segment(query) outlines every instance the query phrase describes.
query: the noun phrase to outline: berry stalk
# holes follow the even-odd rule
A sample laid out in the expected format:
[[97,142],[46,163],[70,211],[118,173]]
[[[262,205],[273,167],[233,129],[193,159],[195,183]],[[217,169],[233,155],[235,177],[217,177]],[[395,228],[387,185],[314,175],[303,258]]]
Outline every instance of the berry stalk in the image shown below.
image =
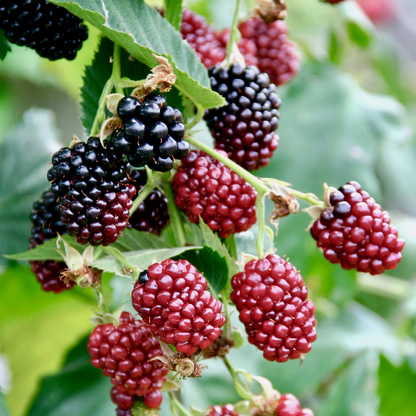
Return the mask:
[[140,205],[149,195],[155,187],[157,183],[159,183],[162,178],[163,174],[164,173],[158,172],[153,174],[151,170],[147,168],[146,172],[147,172],[148,179],[146,184],[140,191],[137,197],[133,202],[133,204],[130,210],[130,217],[135,212]]
[[240,0],[236,0],[236,4],[232,22],[229,40],[227,44],[226,54],[226,58],[224,62],[226,64],[230,64],[236,60],[233,58],[237,58],[236,53],[239,55],[238,58],[244,60],[244,59],[239,50],[237,45],[239,33],[237,26],[238,22],[238,17],[240,6]]
[[[176,244],[179,247],[183,247],[187,244],[185,231],[183,226],[183,222],[180,215],[179,211],[174,201],[174,197],[171,183],[167,181],[165,175],[165,179],[163,181],[163,185],[166,195],[168,203],[168,208],[173,228]],[[170,172],[166,175],[170,176]]]
[[114,86],[112,77],[110,77],[106,83],[100,96],[98,109],[89,135],[91,138],[99,134],[100,127],[102,123],[105,119],[105,109],[107,101],[107,97],[111,92]]
[[185,408],[181,402],[179,402],[173,393],[174,392],[169,392],[168,395],[169,395],[170,405],[170,409],[173,415],[178,416],[190,416],[190,414],[186,408]]
[[112,79],[117,93],[124,95],[124,93],[123,89],[119,86],[121,78],[121,49],[119,45],[115,43],[114,42],[113,61],[112,73],[111,77]]

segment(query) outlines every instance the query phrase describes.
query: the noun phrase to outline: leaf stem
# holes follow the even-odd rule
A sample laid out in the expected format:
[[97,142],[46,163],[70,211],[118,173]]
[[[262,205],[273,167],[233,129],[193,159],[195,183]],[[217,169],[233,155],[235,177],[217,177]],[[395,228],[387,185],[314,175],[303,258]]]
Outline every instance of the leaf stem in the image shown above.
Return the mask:
[[197,112],[194,118],[187,124],[186,125],[186,129],[188,130],[190,129],[198,123],[201,119],[203,117],[204,109],[202,106],[196,104]]
[[190,416],[190,414],[186,408],[183,405],[175,396],[172,392],[169,392],[170,405],[172,414],[177,415],[177,411],[183,416]]
[[137,197],[134,201],[132,206],[130,210],[130,215],[132,215],[140,205],[148,196],[154,188],[157,183],[162,179],[163,174],[159,172],[155,174],[151,174],[148,170],[148,179],[146,184],[140,191]]
[[258,195],[256,199],[255,205],[257,218],[258,222],[258,236],[256,242],[256,249],[260,260],[264,257],[264,233],[265,227],[264,212],[265,208],[264,203],[264,195],[262,196]]
[[116,43],[114,43],[113,60],[112,75],[111,77],[113,81],[116,91],[116,92],[124,95],[124,91],[123,90],[120,86],[121,74],[121,46]]
[[100,310],[102,315],[104,316],[104,314],[108,313],[108,310],[105,303],[105,299],[102,290],[102,288],[101,281],[98,286],[94,289],[98,299],[98,307]]
[[197,147],[216,159],[232,170],[236,173],[243,178],[254,187],[261,196],[269,192],[270,189],[265,185],[261,179],[253,175],[221,153],[199,141],[195,139],[190,136],[186,136],[186,140],[191,144]]
[[303,193],[299,191],[295,190],[291,188],[287,188],[288,191],[295,196],[307,202],[311,205],[321,206],[325,206],[324,202],[319,200],[313,193]]
[[222,358],[225,365],[230,374],[234,381],[235,380],[238,378],[238,375],[236,371],[233,367],[229,360],[228,360],[227,356],[226,356]]
[[[181,219],[179,211],[175,204],[174,199],[171,183],[167,179],[165,174],[163,181],[163,185],[166,195],[168,202],[168,208],[172,223],[175,239],[177,247],[183,247],[186,245],[187,241],[182,219]],[[170,172],[168,172],[167,175],[170,176]]]
[[107,247],[103,247],[103,251],[111,255],[124,266],[132,271],[132,276],[135,281],[136,279],[136,275],[138,275],[138,272],[137,267],[128,262],[128,261],[121,251],[115,248],[110,246],[105,246]]

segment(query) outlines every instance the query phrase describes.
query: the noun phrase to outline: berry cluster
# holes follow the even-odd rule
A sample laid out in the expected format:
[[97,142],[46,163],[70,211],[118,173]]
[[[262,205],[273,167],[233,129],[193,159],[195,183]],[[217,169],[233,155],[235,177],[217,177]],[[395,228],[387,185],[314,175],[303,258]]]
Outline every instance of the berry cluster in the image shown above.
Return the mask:
[[20,46],[25,46],[35,50],[41,56],[53,61],[63,58],[70,60],[75,59],[77,52],[81,47],[83,42],[88,38],[88,29],[79,18],[69,13],[65,8],[54,5],[45,0],[39,0],[35,1],[31,0],[22,1],[10,0],[3,0],[0,5],[0,29],[3,29],[8,40]]
[[314,413],[308,408],[300,408],[300,404],[298,399],[294,395],[290,394],[285,394],[280,397],[276,410],[276,416],[314,416]]
[[152,264],[147,271],[142,272],[138,281],[136,281],[132,295],[133,306],[145,322],[149,324],[152,333],[166,343],[173,344],[178,352],[190,355],[196,352],[198,348],[203,349],[209,347],[221,334],[221,328],[225,322],[225,318],[221,313],[222,303],[214,298],[207,289],[207,282],[203,275],[197,271],[195,267],[185,260],[176,261],[169,259],[159,263]]
[[226,53],[225,49],[220,41],[215,34],[213,30],[207,23],[204,18],[184,8],[182,16],[181,33],[183,39],[185,39],[194,50],[206,68],[220,63],[225,59]]
[[141,321],[135,321],[133,316],[127,312],[122,312],[120,319],[120,325],[116,326],[112,324],[98,325],[89,337],[87,348],[91,356],[91,362],[94,367],[102,369],[104,375],[111,378],[113,386],[111,393],[112,400],[120,409],[127,410],[133,405],[136,396],[143,396],[145,404],[149,407],[149,403],[156,407],[160,405],[162,398],[160,391],[166,378],[168,370],[161,361],[153,359],[164,354],[157,339],[153,337],[148,326]]
[[220,405],[213,406],[211,407],[209,412],[206,416],[239,416],[239,413],[236,412],[233,405],[231,404],[226,404],[228,405],[218,406]]
[[235,304],[239,313],[239,319],[245,326],[249,342],[263,351],[264,358],[270,361],[284,362],[290,359],[296,359],[311,350],[311,343],[316,340],[315,320],[314,316],[315,308],[313,302],[307,299],[308,291],[301,276],[293,265],[276,255],[268,255],[265,259],[253,260],[245,265],[245,271],[237,274],[232,278],[231,283],[234,290],[230,296],[231,301]]
[[187,214],[191,222],[198,223],[200,218],[214,231],[218,231],[220,237],[228,237],[232,234],[248,230],[256,221],[255,203],[257,196],[255,189],[242,178],[230,169],[212,157],[200,151],[192,151],[183,161],[174,178],[173,187],[175,198],[175,204]]
[[[166,197],[157,189],[153,189],[149,195],[137,208],[130,217],[128,227],[158,235],[160,235],[161,231],[167,226],[170,220]],[[134,170],[129,175],[129,183],[133,184],[136,190],[137,196],[147,181],[147,175],[145,170]],[[133,200],[136,198],[136,195]]]
[[88,242],[92,245],[107,245],[116,241],[121,231],[127,226],[129,213],[132,203],[131,199],[135,194],[135,187],[128,184],[128,172],[130,167],[121,156],[117,155],[114,146],[107,142],[105,149],[97,138],[90,137],[87,143],[77,143],[71,148],[63,148],[54,154],[52,160],[53,167],[48,171],[48,179],[52,184],[51,189],[54,194],[63,198],[60,209],[61,219],[66,225],[68,234],[76,237],[79,243],[84,244]]
[[[34,202],[32,211],[30,217],[32,226],[30,240],[29,239],[31,249],[57,236],[58,233],[63,235],[67,229],[60,219],[59,210],[60,203],[55,195],[49,190],[45,190],[40,200]],[[61,273],[66,267],[65,263],[52,261],[30,261],[31,268],[41,286],[42,290],[59,293],[66,289],[72,288],[74,283],[65,284],[60,278]]]
[[245,68],[236,63],[227,68],[218,66],[212,67],[209,71],[212,89],[226,98],[228,105],[206,111],[204,118],[215,140],[216,148],[226,151],[231,159],[248,170],[254,170],[267,165],[278,145],[279,138],[275,131],[278,127],[279,115],[278,111],[281,101],[275,92],[275,86],[270,83],[268,75],[260,72],[255,66],[249,66]]
[[[254,47],[257,51],[253,54],[257,58],[257,62],[252,64],[257,66],[260,71],[268,74],[272,83],[279,85],[286,83],[296,75],[299,69],[299,57],[295,45],[288,38],[288,32],[286,23],[281,20],[276,21],[270,24],[265,23],[262,19],[257,17],[243,22],[238,26],[243,39],[253,42]],[[250,61],[244,50],[241,50],[248,65]]]
[[383,210],[367,192],[362,190],[360,185],[354,180],[341,187],[330,195],[330,206],[321,213],[320,219],[316,220],[311,229],[312,237],[317,241],[317,245],[323,252],[326,259],[333,263],[340,263],[344,269],[356,269],[361,272],[368,272],[373,275],[380,274],[387,270],[396,268],[402,257],[401,252],[405,243],[403,239],[398,237],[397,228],[391,225],[389,213]]
[[123,123],[123,129],[115,133],[113,140],[115,150],[123,154],[127,154],[130,164],[135,167],[141,167],[146,165],[153,170],[164,172],[174,168],[174,158],[181,159],[189,153],[189,144],[184,140],[185,128],[181,112],[177,109],[167,105],[166,100],[162,95],[149,94],[142,103],[134,97],[124,97],[118,102],[117,112]]

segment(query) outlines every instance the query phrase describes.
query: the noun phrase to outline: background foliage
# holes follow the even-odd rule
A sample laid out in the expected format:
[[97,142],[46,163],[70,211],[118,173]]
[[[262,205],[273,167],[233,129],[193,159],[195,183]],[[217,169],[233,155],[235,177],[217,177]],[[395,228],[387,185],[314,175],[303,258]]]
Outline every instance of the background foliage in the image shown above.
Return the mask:
[[[263,359],[259,351],[247,344],[232,352],[230,359],[235,366],[269,378],[280,392],[292,392],[318,416],[412,416],[416,414],[416,403],[410,399],[416,382],[416,288],[415,281],[416,259],[416,136],[416,51],[414,47],[416,36],[406,24],[416,12],[410,0],[397,1],[397,13],[388,25],[374,27],[352,1],[334,9],[315,0],[289,1],[288,21],[291,37],[298,45],[302,55],[301,72],[288,86],[278,88],[282,99],[279,148],[269,166],[258,172],[259,176],[274,177],[291,182],[296,189],[322,194],[322,183],[326,182],[337,187],[354,178],[391,212],[393,221],[406,241],[403,258],[397,270],[375,277],[345,271],[326,262],[305,229],[309,221],[305,214],[283,218],[275,242],[279,255],[286,255],[300,269],[317,307],[318,321],[318,339],[302,365],[298,362],[271,364]],[[6,395],[0,394],[0,415],[7,415],[6,402],[11,416],[114,415],[114,408],[109,399],[110,382],[89,364],[84,337],[92,328],[88,319],[96,303],[90,290],[74,290],[57,295],[41,292],[27,265],[0,258],[0,387]],[[71,133],[86,138],[80,119],[79,101],[85,65],[91,65],[98,42],[98,31],[91,26],[89,38],[74,62],[50,62],[41,59],[32,51],[12,45],[12,51],[0,65],[0,254],[24,251],[27,247],[31,204],[48,184],[45,175],[52,153],[70,140]],[[202,408],[210,404],[237,401],[238,397],[221,363],[213,360],[201,379],[183,382],[183,400]],[[229,26],[234,4],[232,0],[202,0],[186,3],[205,16],[217,28]],[[115,308],[127,301],[131,284],[120,276],[107,281],[105,289]],[[237,238],[239,251],[250,252],[254,249],[255,229]],[[207,81],[198,63],[178,56],[178,66],[186,72],[191,64],[205,86]],[[202,123],[196,127],[200,139],[210,143],[210,137]],[[92,68],[85,73],[88,80],[97,79]],[[92,118],[87,110],[81,119],[85,124]],[[0,32],[1,59],[6,46]],[[177,35],[172,33],[172,43],[182,44]],[[163,44],[152,41],[151,48],[161,48]],[[206,91],[205,102],[216,98]],[[130,53],[142,53],[132,44]],[[168,415],[166,401],[161,413]],[[192,82],[184,74],[182,83]],[[152,19],[160,19],[146,9]],[[91,94],[83,87],[83,96]],[[109,31],[118,29],[116,23]],[[132,3],[124,0],[116,4]]]

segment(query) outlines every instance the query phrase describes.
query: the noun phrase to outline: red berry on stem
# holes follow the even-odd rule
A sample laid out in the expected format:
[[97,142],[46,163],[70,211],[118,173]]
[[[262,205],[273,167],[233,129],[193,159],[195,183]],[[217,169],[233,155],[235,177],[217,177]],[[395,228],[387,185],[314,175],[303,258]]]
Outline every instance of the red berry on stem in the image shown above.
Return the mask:
[[192,151],[183,161],[176,174],[173,183],[173,188],[175,196],[175,204],[187,214],[191,222],[199,223],[199,216],[214,231],[218,231],[220,237],[228,237],[232,234],[248,230],[256,221],[255,203],[257,195],[255,189],[242,178],[214,158],[201,151]]
[[174,345],[178,352],[190,355],[196,352],[198,348],[203,349],[211,345],[221,334],[221,328],[225,322],[225,318],[221,313],[222,303],[214,298],[207,289],[207,282],[203,275],[197,271],[195,267],[185,260],[176,261],[169,259],[159,263],[152,264],[146,273],[142,273],[138,281],[136,281],[132,295],[133,306],[146,323],[148,323],[153,334],[159,337],[163,342]]
[[387,211],[382,211],[381,207],[367,192],[362,190],[360,185],[354,180],[344,185],[330,195],[330,207],[323,211],[319,219],[315,221],[311,229],[311,235],[317,241],[317,245],[323,252],[326,259],[333,263],[340,263],[344,269],[355,269],[361,272],[367,272],[373,275],[380,274],[387,270],[396,268],[402,257],[401,252],[404,246],[404,240],[398,237],[397,229],[390,224],[390,217]]
[[128,401],[127,396],[143,396],[156,390],[160,390],[163,385],[168,369],[161,361],[152,359],[163,354],[160,344],[156,338],[152,336],[150,329],[143,321],[135,321],[133,316],[127,312],[122,312],[120,319],[120,325],[116,326],[112,324],[98,325],[90,335],[87,348],[91,356],[91,362],[94,367],[101,368],[104,376],[111,377],[111,381],[115,388],[112,392],[113,401],[122,409],[130,408],[120,404]]
[[[286,22],[279,20],[269,24],[265,23],[261,18],[257,17],[243,22],[238,26],[243,39],[252,41],[257,50],[255,54],[257,62],[252,64],[257,66],[260,71],[268,74],[272,83],[279,85],[286,83],[296,75],[299,69],[299,56],[296,50],[295,44],[288,39],[288,32]],[[252,50],[248,50],[248,55],[246,46],[246,50],[242,49],[241,51],[246,59],[246,63],[250,65]]]
[[146,406],[150,408],[158,408],[161,404],[163,399],[162,394],[159,390],[156,390],[143,396],[143,401]]
[[298,399],[294,395],[290,394],[283,394],[280,398],[275,412],[277,416],[314,416],[313,412],[309,408],[304,408],[300,409],[300,404]]
[[268,255],[265,259],[253,260],[245,265],[245,271],[237,274],[232,278],[231,283],[234,290],[229,297],[240,313],[239,318],[245,326],[249,341],[263,351],[263,357],[270,361],[284,362],[290,359],[296,359],[311,350],[311,343],[316,340],[315,320],[314,316],[315,308],[313,302],[307,299],[308,291],[301,276],[293,265],[277,255]]
[[228,405],[221,406],[217,405],[211,407],[209,412],[206,416],[239,416],[239,413],[236,412],[233,405],[231,404],[226,404]]

